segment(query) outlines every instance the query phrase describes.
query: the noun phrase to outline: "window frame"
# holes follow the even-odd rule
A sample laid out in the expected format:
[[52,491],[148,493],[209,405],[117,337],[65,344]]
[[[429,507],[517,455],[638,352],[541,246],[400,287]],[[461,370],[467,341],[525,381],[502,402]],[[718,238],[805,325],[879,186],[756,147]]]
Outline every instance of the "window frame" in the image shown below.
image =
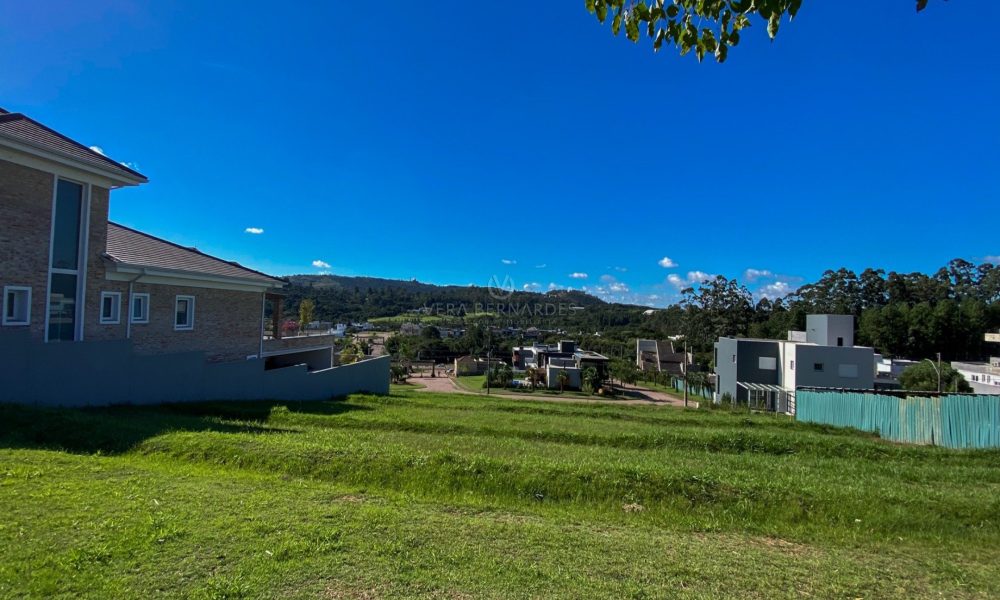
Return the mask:
[[[173,319],[175,331],[191,331],[194,329],[195,319],[195,297],[191,295],[175,295],[175,306]],[[178,308],[181,301],[188,301],[188,322],[185,324],[178,324],[177,321]]]
[[[104,325],[119,325],[121,322],[121,292],[116,292],[102,291],[100,295],[99,324]],[[113,317],[105,317],[104,312],[104,304],[106,299],[112,299]]]
[[815,362],[813,367],[813,371],[816,372],[825,372],[825,363],[821,362]]
[[[92,196],[92,183],[54,173],[48,246],[48,256],[44,328],[44,343],[66,341],[84,341],[86,306],[86,285],[88,261],[90,222],[90,212]],[[80,221],[78,235],[77,265],[75,269],[58,268],[53,266],[55,256],[56,212],[60,181],[65,181],[81,187],[80,210]],[[74,317],[73,335],[72,340],[62,340],[51,337],[52,297],[53,275],[65,275],[75,277]]]
[[[3,287],[2,311],[2,326],[30,326],[31,322],[32,294],[32,290],[31,286],[14,285],[8,285]],[[23,321],[19,320],[13,320],[8,318],[8,298],[11,292],[15,293],[20,292],[25,293],[26,311],[25,319]]]
[[[129,310],[129,322],[132,324],[148,324],[150,321],[150,293],[133,293],[130,295]],[[140,319],[136,319],[134,315],[134,310],[135,300],[144,300],[144,317]]]

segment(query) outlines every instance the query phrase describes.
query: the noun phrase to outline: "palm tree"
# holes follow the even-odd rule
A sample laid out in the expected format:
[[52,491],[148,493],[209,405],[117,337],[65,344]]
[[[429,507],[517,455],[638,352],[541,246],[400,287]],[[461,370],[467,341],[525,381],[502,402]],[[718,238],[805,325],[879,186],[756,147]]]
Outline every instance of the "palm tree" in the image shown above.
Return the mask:
[[568,373],[565,369],[561,369],[558,373],[557,380],[560,386],[560,392],[562,393],[564,390],[566,385],[569,381],[569,377]]

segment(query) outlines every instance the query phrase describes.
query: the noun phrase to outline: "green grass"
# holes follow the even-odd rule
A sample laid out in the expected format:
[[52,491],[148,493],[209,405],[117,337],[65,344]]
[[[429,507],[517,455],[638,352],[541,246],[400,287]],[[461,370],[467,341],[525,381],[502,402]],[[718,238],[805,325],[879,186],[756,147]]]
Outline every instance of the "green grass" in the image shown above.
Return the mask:
[[857,432],[795,423],[784,418],[637,406],[543,403],[395,390],[390,397],[354,396],[344,401],[312,403],[218,403],[157,407],[48,411],[0,405],[0,597],[176,597],[181,598],[332,597],[791,597],[997,597],[1000,593],[1000,452],[958,452],[935,448],[896,446]]

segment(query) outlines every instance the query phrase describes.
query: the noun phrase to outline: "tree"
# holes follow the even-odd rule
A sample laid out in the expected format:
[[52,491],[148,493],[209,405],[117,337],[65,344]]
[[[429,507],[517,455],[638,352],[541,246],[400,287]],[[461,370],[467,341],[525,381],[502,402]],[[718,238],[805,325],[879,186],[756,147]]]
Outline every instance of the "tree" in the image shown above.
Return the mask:
[[560,387],[560,392],[564,392],[565,388],[569,381],[569,377],[568,372],[564,369],[560,369],[557,375],[557,381]]
[[582,370],[581,375],[582,382],[589,388],[590,393],[594,393],[600,385],[601,381],[600,375],[597,369],[591,366],[588,366]]
[[[729,48],[739,45],[741,32],[752,25],[751,18],[755,16],[766,22],[767,35],[773,40],[777,34],[783,17],[787,15],[789,21],[793,20],[802,5],[802,0],[671,0],[585,0],[586,7],[603,25],[611,15],[611,30],[616,37],[623,28],[627,39],[637,43],[643,32],[653,41],[653,51],[658,51],[665,44],[676,47],[682,56],[693,50],[699,62],[707,55],[713,55],[719,64],[726,60]],[[926,7],[928,0],[915,0],[918,13]]]
[[299,322],[301,330],[305,330],[308,324],[312,322],[315,310],[315,301],[309,298],[306,298],[301,301],[299,305]]
[[526,368],[526,375],[529,381],[532,391],[535,391],[536,385],[539,378],[540,372],[538,368],[530,366]]
[[[938,391],[938,375],[936,369],[937,365],[926,360],[905,369],[900,376],[900,384],[904,390],[923,391]],[[961,374],[955,370],[947,363],[942,363],[940,367],[941,373],[941,390],[945,392],[973,392],[972,388]]]

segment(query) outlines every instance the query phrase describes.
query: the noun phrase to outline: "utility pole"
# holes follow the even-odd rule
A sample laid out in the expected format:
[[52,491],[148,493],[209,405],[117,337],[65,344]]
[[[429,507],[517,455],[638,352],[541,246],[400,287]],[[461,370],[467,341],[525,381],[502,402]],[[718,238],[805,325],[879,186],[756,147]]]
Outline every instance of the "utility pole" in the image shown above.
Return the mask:
[[684,346],[683,367],[683,381],[684,403],[685,408],[688,408],[688,359],[688,344],[685,336]]
[[487,330],[488,334],[487,361],[486,372],[486,383],[487,395],[491,394],[490,393],[490,384],[492,365],[491,357],[492,355],[491,332],[488,326]]

